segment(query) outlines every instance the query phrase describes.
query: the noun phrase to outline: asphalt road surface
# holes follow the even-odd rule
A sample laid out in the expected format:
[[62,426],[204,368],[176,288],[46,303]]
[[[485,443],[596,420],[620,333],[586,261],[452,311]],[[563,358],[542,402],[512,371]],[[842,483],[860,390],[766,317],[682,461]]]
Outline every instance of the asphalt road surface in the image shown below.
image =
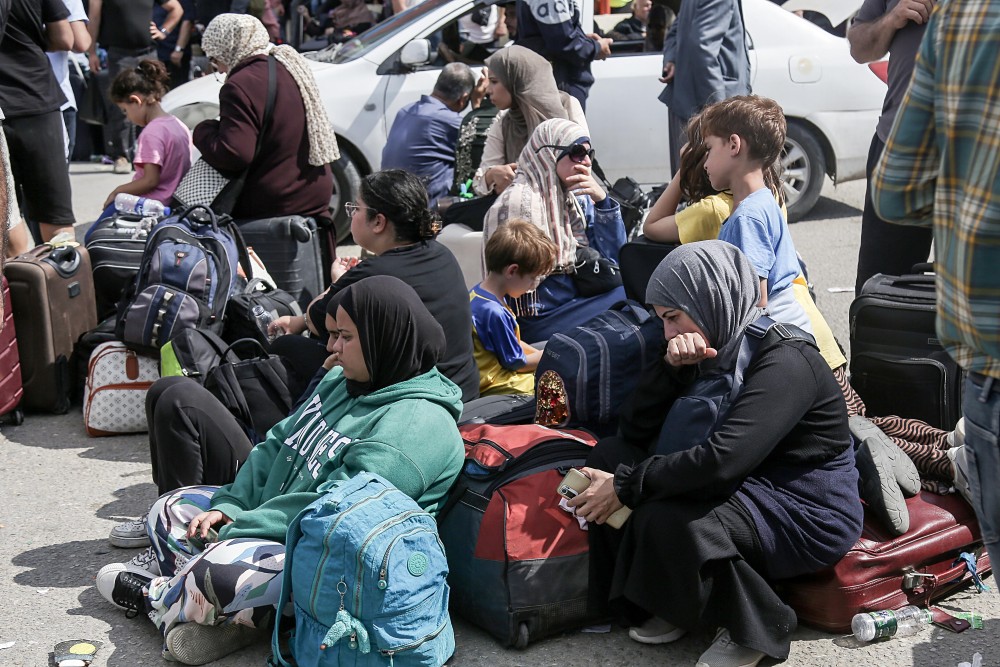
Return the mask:
[[[126,619],[124,613],[104,601],[94,587],[94,574],[106,563],[126,560],[136,552],[109,547],[107,533],[116,522],[138,516],[155,498],[145,436],[88,438],[78,408],[63,416],[29,415],[22,427],[3,426],[0,438],[0,666],[39,667],[47,664],[55,643],[78,638],[105,642],[93,666],[126,667],[167,664],[160,658],[160,640],[153,626],[142,618]],[[989,594],[962,591],[941,603],[945,608],[978,612],[984,617],[984,629],[955,634],[934,627],[914,637],[895,639],[872,645],[858,645],[850,638],[799,628],[786,666],[793,667],[857,666],[902,667],[945,667],[972,660],[974,652],[981,652],[986,666],[1000,666],[1000,596],[991,577]],[[621,627],[606,634],[570,633],[541,641],[522,651],[503,648],[484,632],[456,618],[457,652],[450,666],[615,666],[692,665],[711,641],[710,632],[692,634],[669,646],[649,647],[633,643]],[[841,342],[847,344],[847,316],[854,280],[864,183],[854,182],[835,189],[829,183],[810,219],[793,225],[792,234],[815,283],[818,302]],[[73,167],[74,206],[79,220],[95,218],[107,193],[128,177],[112,175],[108,167],[80,164]],[[222,667],[263,665],[270,649],[262,643],[214,663]]]

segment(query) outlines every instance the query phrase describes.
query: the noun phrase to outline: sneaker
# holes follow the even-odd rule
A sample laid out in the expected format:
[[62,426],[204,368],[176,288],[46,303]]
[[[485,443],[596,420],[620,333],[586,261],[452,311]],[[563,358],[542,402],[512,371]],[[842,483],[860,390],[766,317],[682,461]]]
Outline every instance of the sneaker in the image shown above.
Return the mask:
[[921,489],[921,483],[919,472],[911,459],[881,429],[868,419],[859,415],[849,417],[849,428],[856,441],[860,443],[870,438],[876,438],[880,446],[885,450],[891,461],[892,469],[897,482],[906,496],[915,496]]
[[151,546],[143,550],[128,561],[124,563],[126,570],[145,577],[157,577],[161,574],[158,562]]
[[235,623],[215,626],[186,622],[175,626],[167,633],[165,641],[167,653],[174,661],[189,665],[202,665],[219,659],[253,643],[267,634],[262,630]]
[[974,506],[968,474],[967,452],[965,444],[952,448],[946,451],[948,457],[952,463],[954,488],[969,504]]
[[634,641],[645,644],[663,644],[673,642],[679,639],[685,635],[686,631],[664,620],[654,616],[640,626],[634,626],[629,629],[629,637]]
[[965,428],[964,417],[961,417],[957,423],[954,430],[948,433],[946,437],[950,448],[957,448],[964,445],[965,435]]
[[856,451],[856,464],[859,474],[859,489],[861,497],[877,517],[881,519],[894,535],[903,535],[909,530],[909,515],[903,494],[893,469],[893,458],[897,455],[906,456],[894,445],[895,450],[885,446],[877,437],[869,437],[863,441]]
[[123,548],[138,548],[151,546],[147,530],[147,514],[138,519],[119,524],[113,527],[110,533],[109,541],[112,546]]
[[113,166],[113,173],[118,174],[128,174],[132,172],[132,163],[125,157],[120,157],[115,160]]
[[126,616],[130,618],[136,616],[140,611],[145,612],[145,602],[146,594],[143,589],[148,586],[152,579],[150,575],[143,576],[127,569],[125,563],[114,563],[101,568],[96,577],[96,586],[100,594],[107,600],[121,609],[127,610]]
[[732,641],[728,630],[723,629],[718,632],[712,645],[699,658],[696,667],[755,667],[766,655],[762,652],[741,646]]

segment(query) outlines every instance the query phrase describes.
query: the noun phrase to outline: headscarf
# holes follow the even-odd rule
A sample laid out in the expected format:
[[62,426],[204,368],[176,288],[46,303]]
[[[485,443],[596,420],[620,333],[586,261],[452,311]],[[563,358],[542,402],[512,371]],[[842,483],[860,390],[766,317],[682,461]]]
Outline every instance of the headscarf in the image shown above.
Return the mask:
[[347,381],[347,392],[354,397],[368,394],[427,372],[437,364],[445,352],[446,342],[443,330],[411,287],[396,277],[384,275],[367,277],[343,289],[340,305],[356,325],[363,355],[370,378],[368,382]]
[[225,65],[230,71],[246,59],[259,55],[273,55],[290,73],[298,86],[305,107],[307,131],[309,142],[309,165],[320,166],[336,161],[340,156],[336,138],[322,102],[312,71],[307,62],[295,49],[287,45],[276,46],[270,43],[267,31],[261,22],[251,15],[223,13],[217,16],[209,23],[202,37],[202,48],[206,55]]
[[526,47],[514,45],[498,51],[484,61],[488,69],[510,93],[513,104],[500,121],[504,145],[504,160],[509,163],[518,157],[537,126],[545,120],[556,118],[568,119],[566,95],[558,90],[550,63],[540,55]]
[[513,183],[502,193],[487,213],[484,222],[484,245],[494,231],[511,219],[524,218],[539,227],[558,247],[556,266],[571,270],[576,261],[576,249],[578,245],[587,245],[586,224],[582,210],[574,195],[564,188],[557,174],[556,165],[558,150],[541,147],[548,145],[566,146],[589,140],[582,127],[571,121],[563,119],[551,119],[543,122],[537,127],[517,160],[518,166]]
[[341,4],[332,11],[331,18],[335,27],[342,30],[356,26],[375,22],[374,16],[364,0],[344,0]]
[[689,316],[708,337],[708,343],[717,350],[717,357],[700,362],[701,369],[725,372],[735,367],[743,331],[764,313],[757,305],[760,299],[760,282],[755,270],[746,256],[735,246],[723,241],[711,240],[682,245],[668,254],[654,271],[647,286],[646,299],[648,304],[681,310]]

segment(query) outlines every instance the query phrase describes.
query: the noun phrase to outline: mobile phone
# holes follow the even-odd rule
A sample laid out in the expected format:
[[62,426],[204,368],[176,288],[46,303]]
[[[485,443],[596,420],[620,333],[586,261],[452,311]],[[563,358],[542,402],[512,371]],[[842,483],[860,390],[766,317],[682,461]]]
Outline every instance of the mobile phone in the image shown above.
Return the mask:
[[[580,471],[576,469],[570,469],[564,477],[557,488],[557,493],[562,496],[568,499],[574,498],[588,488],[591,482],[590,478]],[[607,518],[606,524],[619,530],[632,512],[631,508],[626,507],[622,507]]]

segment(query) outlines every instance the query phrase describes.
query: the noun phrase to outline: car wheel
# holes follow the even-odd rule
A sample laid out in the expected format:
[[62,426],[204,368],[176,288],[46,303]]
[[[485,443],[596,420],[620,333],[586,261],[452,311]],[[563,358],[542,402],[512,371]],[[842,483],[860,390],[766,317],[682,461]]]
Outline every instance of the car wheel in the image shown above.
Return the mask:
[[334,182],[334,187],[330,205],[333,215],[333,223],[338,245],[346,244],[351,237],[350,220],[345,209],[344,204],[351,201],[355,201],[360,191],[361,175],[356,165],[347,153],[342,150],[341,157],[331,165]]
[[781,158],[783,170],[782,177],[782,185],[786,201],[789,222],[796,222],[809,213],[818,200],[826,174],[826,160],[822,147],[810,131],[799,124],[790,122],[787,126],[785,146]]

